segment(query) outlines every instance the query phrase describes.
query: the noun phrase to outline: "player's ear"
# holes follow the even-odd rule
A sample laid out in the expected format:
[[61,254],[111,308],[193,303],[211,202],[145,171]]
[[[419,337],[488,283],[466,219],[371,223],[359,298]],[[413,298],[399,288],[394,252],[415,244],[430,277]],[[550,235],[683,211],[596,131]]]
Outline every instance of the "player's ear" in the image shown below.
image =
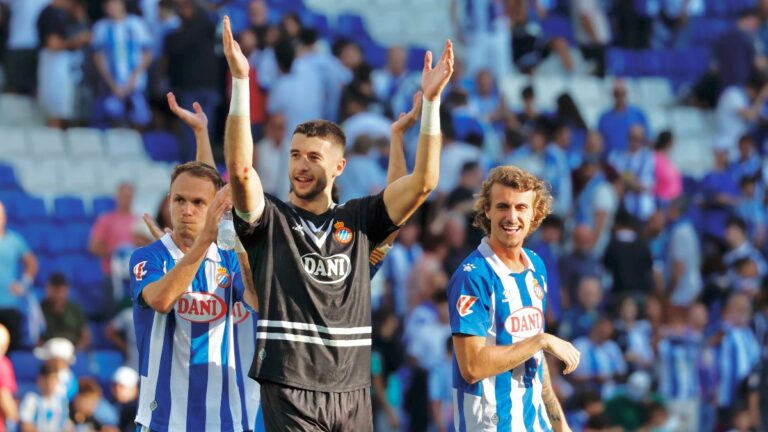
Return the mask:
[[341,157],[338,161],[335,168],[334,177],[337,177],[341,175],[346,165],[347,160],[343,157]]

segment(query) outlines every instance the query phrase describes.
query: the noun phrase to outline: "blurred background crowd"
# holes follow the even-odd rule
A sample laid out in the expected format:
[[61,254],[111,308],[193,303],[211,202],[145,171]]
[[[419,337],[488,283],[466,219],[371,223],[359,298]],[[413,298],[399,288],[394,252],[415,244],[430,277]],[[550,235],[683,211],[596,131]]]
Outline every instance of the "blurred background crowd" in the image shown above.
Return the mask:
[[[377,430],[446,431],[452,422],[451,345],[446,288],[451,274],[480,241],[480,232],[471,226],[473,197],[488,170],[500,164],[515,164],[547,180],[555,198],[554,211],[527,244],[543,258],[548,270],[547,331],[573,342],[581,352],[581,366],[571,376],[552,375],[573,431],[768,431],[768,287],[766,189],[768,178],[768,1],[748,0],[337,0],[0,0],[0,322],[9,332],[0,331],[0,426],[26,420],[52,394],[66,394],[72,419],[83,428],[132,430],[138,376],[126,262],[133,249],[153,241],[140,216],[149,212],[163,228],[170,226],[166,197],[171,166],[195,158],[195,136],[167,109],[166,92],[173,91],[182,107],[202,104],[217,161],[223,166],[222,147],[229,81],[219,41],[221,19],[226,13],[251,64],[251,117],[256,167],[266,191],[282,198],[288,193],[287,159],[289,138],[296,124],[319,117],[341,123],[347,135],[347,170],[338,180],[341,201],[377,192],[385,186],[391,121],[408,110],[419,85],[424,53],[451,36],[459,51],[455,74],[442,99],[443,146],[439,186],[427,204],[403,228],[372,284],[374,307],[374,406]],[[412,167],[418,131],[406,135],[405,157]]]

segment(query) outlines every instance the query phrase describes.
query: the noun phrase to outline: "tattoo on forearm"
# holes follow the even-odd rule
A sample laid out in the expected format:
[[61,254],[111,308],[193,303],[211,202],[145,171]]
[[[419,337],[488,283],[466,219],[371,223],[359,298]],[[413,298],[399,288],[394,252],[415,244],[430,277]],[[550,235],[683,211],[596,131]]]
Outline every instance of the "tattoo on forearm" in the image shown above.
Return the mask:
[[552,399],[544,403],[545,407],[548,414],[549,418],[552,423],[558,423],[562,421],[562,411],[559,403],[557,399]]

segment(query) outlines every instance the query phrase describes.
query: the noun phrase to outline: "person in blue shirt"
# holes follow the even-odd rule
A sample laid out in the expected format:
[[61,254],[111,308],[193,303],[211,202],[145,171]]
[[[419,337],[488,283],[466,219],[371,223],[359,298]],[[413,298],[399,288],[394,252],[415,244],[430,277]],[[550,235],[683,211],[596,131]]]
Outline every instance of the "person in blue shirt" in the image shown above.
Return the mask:
[[579,364],[579,353],[570,343],[544,332],[544,316],[548,286],[547,273],[541,258],[530,250],[523,248],[523,242],[540,224],[551,208],[552,198],[543,181],[526,171],[513,166],[501,166],[492,170],[483,185],[475,207],[477,212],[475,223],[486,235],[477,249],[468,256],[455,272],[449,283],[449,310],[455,353],[453,369],[454,405],[458,430],[540,431],[570,431],[554,391],[544,357],[545,350],[565,362],[565,374],[573,372]]
[[639,124],[643,127],[646,137],[650,128],[645,113],[639,108],[628,103],[628,89],[625,81],[621,79],[617,79],[613,85],[614,107],[602,114],[599,120],[598,129],[603,136],[605,141],[605,153],[609,154],[613,151],[621,151],[627,149],[629,145],[629,132],[632,125]]

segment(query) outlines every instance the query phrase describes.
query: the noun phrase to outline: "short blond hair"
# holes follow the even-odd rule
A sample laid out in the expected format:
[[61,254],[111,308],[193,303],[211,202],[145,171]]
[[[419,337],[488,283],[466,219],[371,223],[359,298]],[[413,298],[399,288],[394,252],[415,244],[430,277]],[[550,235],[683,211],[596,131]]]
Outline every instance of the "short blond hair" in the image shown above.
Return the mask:
[[533,208],[534,214],[528,235],[534,232],[551,212],[553,198],[545,182],[529,172],[516,166],[506,165],[494,168],[483,183],[480,192],[476,197],[474,208],[476,212],[473,225],[482,230],[485,235],[489,235],[491,230],[491,221],[484,213],[491,208],[491,189],[494,184],[500,184],[521,192],[534,191]]

